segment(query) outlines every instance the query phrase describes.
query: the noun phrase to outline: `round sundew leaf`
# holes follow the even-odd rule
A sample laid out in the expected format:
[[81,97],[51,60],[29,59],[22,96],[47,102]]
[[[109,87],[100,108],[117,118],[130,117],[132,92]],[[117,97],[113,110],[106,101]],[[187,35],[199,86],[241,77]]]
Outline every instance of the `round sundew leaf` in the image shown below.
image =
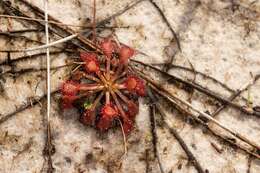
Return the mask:
[[83,114],[81,115],[80,120],[84,125],[94,125],[95,121],[95,115],[96,117],[95,112],[95,111],[88,109],[89,110],[85,110]]
[[146,88],[143,80],[139,80],[139,81],[136,88],[136,92],[139,96],[143,96],[142,97],[146,95]]
[[85,62],[85,65],[84,65],[86,72],[91,73],[95,73],[99,71],[100,70],[98,58],[97,60],[97,54],[88,52],[81,52],[80,55],[81,60]]
[[137,114],[138,114],[139,110],[139,109],[138,105],[131,101],[127,104],[128,110],[127,114],[130,119],[134,119]]
[[112,104],[107,104],[102,108],[101,113],[101,115],[107,117],[111,117],[112,118],[117,116],[118,115],[118,111],[116,107]]
[[136,88],[137,84],[137,80],[134,78],[132,77],[128,79],[127,82],[127,88],[130,90],[132,90]]
[[103,41],[102,41],[100,45],[102,50],[103,50],[104,54],[108,57],[106,58],[111,58],[112,54],[114,51],[114,46],[112,41],[109,37],[108,39],[106,39]]
[[97,124],[97,128],[102,131],[104,131],[110,128],[112,125],[113,118],[106,116],[101,116],[101,117]]
[[62,108],[65,109],[69,109],[73,107],[73,103],[77,98],[77,96],[71,95],[63,95],[62,98]]
[[85,62],[89,62],[88,61],[97,59],[97,55],[95,53],[89,52],[81,52],[80,55],[81,60]]
[[144,81],[139,78],[135,76],[130,76],[126,79],[125,84],[126,88],[131,92],[134,92],[140,96],[145,96],[146,94],[145,85]]
[[88,72],[95,72],[99,70],[99,67],[96,62],[92,60],[93,61],[89,61],[86,65],[87,66],[85,66]]
[[131,48],[127,46],[122,46],[119,53],[120,61],[121,63],[126,64],[128,63],[129,58],[130,58],[134,55],[135,51]]
[[76,95],[78,91],[79,83],[78,83],[74,81],[70,80],[65,82],[62,84],[62,85],[61,89],[63,94],[68,95]]

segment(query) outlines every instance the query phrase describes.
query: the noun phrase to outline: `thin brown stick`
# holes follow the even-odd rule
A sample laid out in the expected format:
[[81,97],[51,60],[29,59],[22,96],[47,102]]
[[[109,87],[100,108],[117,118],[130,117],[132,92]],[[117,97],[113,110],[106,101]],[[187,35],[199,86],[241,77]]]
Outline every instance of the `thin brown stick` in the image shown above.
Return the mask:
[[[16,76],[25,74],[35,72],[46,71],[46,67],[42,67],[44,68],[29,68],[17,70],[12,69],[3,73],[0,74],[0,77],[2,77],[2,76],[10,74]],[[75,65],[74,63],[70,63],[68,64],[57,66],[51,67],[51,69],[52,71],[57,70],[63,68],[69,67]]]
[[[232,89],[224,83],[216,79],[215,78],[204,73],[190,68],[178,65],[173,64],[169,65],[170,67],[170,69],[179,69],[187,71],[198,74],[199,75],[200,75],[205,78],[209,79],[218,84],[230,92],[236,93],[234,92],[236,91]],[[154,66],[161,66],[165,64],[160,63],[154,63],[149,65]],[[168,79],[171,80],[171,79],[172,78]]]
[[[151,104],[150,107],[150,112],[149,116],[150,115],[151,131],[152,137],[153,149],[154,157],[157,159],[160,170],[161,173],[164,173],[164,171],[160,157],[158,149],[157,150],[158,137],[156,129],[156,119],[155,121],[156,108],[154,104]],[[153,99],[152,101],[154,101]]]
[[[32,101],[29,101],[23,105],[20,106],[14,111],[5,115],[1,116],[3,118],[0,118],[0,125],[14,116],[19,113],[33,106],[37,105],[45,99],[46,99],[46,94],[43,95],[39,97],[34,97],[33,99],[29,99]],[[54,95],[58,93],[58,90],[55,90],[50,93],[53,95]]]
[[137,74],[139,75],[150,84],[151,87],[163,96],[167,98],[168,98],[168,100],[177,104],[181,104],[182,105],[186,108],[190,109],[197,113],[199,115],[191,114],[192,115],[196,116],[194,117],[199,117],[201,116],[206,119],[218,126],[235,137],[239,139],[244,142],[253,147],[257,150],[260,150],[260,146],[258,144],[244,136],[228,127],[212,117],[204,112],[200,111],[200,110],[193,106],[188,102],[183,99],[180,98],[166,89],[165,88],[165,87],[154,80],[146,74],[145,76],[141,71],[137,70],[139,69],[134,69]]
[[[228,128],[215,120],[211,122],[213,122],[217,125],[222,128],[226,131],[228,132],[235,137],[239,139],[243,142],[253,147],[253,151],[259,151],[259,145],[245,137],[238,133]],[[157,91],[160,95],[164,97],[171,102],[176,105],[180,105],[181,104],[174,101],[174,100],[169,97],[172,97],[168,95],[169,93],[163,89],[159,87],[161,89],[155,88],[159,86],[156,86],[150,85],[153,89]],[[199,122],[203,122],[204,124],[204,120],[200,117],[195,115],[195,114],[190,113],[186,115],[190,115],[197,120],[199,120]],[[181,109],[187,109],[186,107],[180,106]],[[260,156],[258,154],[254,154],[257,155],[259,158]],[[201,116],[203,113],[204,112],[201,112]],[[207,117],[210,117],[208,114]],[[250,152],[251,154],[253,153],[251,152]],[[161,91],[164,90],[163,92]],[[209,128],[208,124],[207,125]],[[171,93],[170,95],[172,95]],[[189,108],[191,108],[190,106]],[[165,92],[167,93],[164,93]],[[193,107],[192,108],[193,110]]]
[[[27,17],[16,16],[10,15],[6,15],[0,14],[0,18],[3,17],[1,18],[6,18],[17,19],[31,21],[36,21],[45,23],[45,20],[33,18]],[[49,24],[55,24],[64,26],[77,27],[88,29],[92,29],[94,27],[90,26],[81,25],[65,24],[60,22],[48,21]],[[43,30],[35,29],[25,29],[27,30],[12,31],[8,31],[11,33],[15,33],[32,32],[38,32]],[[111,27],[105,26],[97,26],[97,28],[111,29],[116,28],[129,28],[129,26],[109,26]]]
[[259,152],[253,149],[248,149],[248,148],[237,143],[234,139],[224,135],[220,133],[216,130],[211,127],[207,126],[209,125],[205,123],[202,121],[198,121],[202,124],[207,128],[207,130],[215,136],[222,140],[223,141],[224,141],[230,144],[230,145],[238,148],[250,155],[256,157],[254,158],[260,159],[260,157]]
[[[86,46],[99,51],[97,52],[102,52],[89,40],[85,38],[87,37],[83,37],[80,35],[84,35],[84,34],[88,36],[91,32],[90,30],[84,30],[81,32],[77,34],[71,29],[67,28],[69,27],[61,26],[53,24],[54,26],[55,27],[65,32],[70,35],[75,35],[79,41],[85,45]],[[105,24],[111,20],[112,19],[124,13],[130,9],[134,7],[141,2],[145,0],[139,0],[129,5],[122,10],[101,21],[97,23],[97,26],[101,26]],[[34,5],[30,3],[25,0],[21,0],[22,4],[23,3],[30,8],[35,12],[41,17],[43,18],[43,12],[41,9]],[[60,22],[58,20],[53,17],[49,15],[49,19],[56,22]],[[79,47],[82,48],[80,45],[73,43],[74,44]],[[85,49],[84,46],[83,49]]]
[[[246,98],[240,95],[240,91],[233,90],[233,89],[228,86],[224,83],[220,81],[215,78],[204,73],[196,70],[194,68],[194,70],[187,67],[182,66],[173,64],[172,64],[170,65],[169,65],[171,69],[180,69],[186,71],[187,71],[200,75],[204,78],[211,80],[233,94],[234,95],[230,96],[229,100],[232,101],[239,96],[240,96],[241,99],[246,102],[249,101]],[[152,63],[154,64],[149,64],[155,66],[159,65],[160,66],[165,65],[161,63]],[[168,81],[172,80],[172,79],[171,77]],[[254,77],[257,78],[257,77],[258,76]]]
[[145,80],[152,84],[153,85],[149,85],[154,88],[153,89],[156,87],[158,92],[168,97],[169,97],[169,99],[173,101],[178,102],[178,104],[181,104],[186,107],[191,109],[199,114],[199,116],[201,116],[211,122],[223,129],[244,142],[250,145],[258,150],[260,150],[260,146],[258,144],[244,136],[237,132],[231,129],[217,120],[213,118],[209,115],[203,112],[196,108],[186,101],[178,97],[174,94],[165,89],[165,88],[154,81],[139,73]]
[[[84,34],[87,36],[92,32],[87,29],[79,33],[75,33],[73,30],[66,27],[53,24],[55,26],[50,25],[50,29],[49,27],[50,32],[55,34],[63,38],[65,34],[61,34],[60,31],[64,32],[68,35],[69,33],[70,37],[69,35],[70,38],[67,37],[66,41],[69,41],[76,46],[84,50],[88,50],[86,48],[82,46],[75,42],[72,42],[71,39],[73,39],[77,37],[78,40],[86,46],[92,48],[97,51],[101,52],[92,42],[84,37],[84,38],[80,35]],[[98,22],[97,26],[101,26],[106,24],[107,23],[112,19],[124,13],[138,4],[145,0],[140,0],[128,5],[128,6],[107,18],[99,22]],[[12,6],[8,3],[4,1],[0,2],[5,8],[8,12],[8,14],[18,15],[19,16],[28,17],[29,19],[29,16],[25,14],[18,9]],[[40,17],[43,18],[44,14],[42,10],[36,6],[24,0],[20,1],[25,4],[28,7]],[[36,24],[40,25],[41,29],[43,28],[44,24],[40,22],[34,21],[32,22],[36,22]],[[48,17],[55,22],[60,22],[51,16]],[[25,50],[18,50],[14,51],[11,52],[18,52],[23,51]],[[61,40],[56,41],[57,43],[55,44],[61,43],[62,38]],[[41,47],[45,49],[45,46]],[[37,50],[34,47],[33,50]]]
[[93,40],[95,47],[97,47],[96,42],[96,0],[93,0],[93,27],[92,25],[93,33]]
[[[243,92],[249,88],[253,85],[254,85],[254,84],[259,78],[259,76],[256,76],[253,82],[253,83],[246,84],[248,85],[244,88],[238,90],[237,92],[230,96],[229,100],[232,101],[236,98]],[[227,105],[223,104],[215,110],[211,115],[213,117],[214,117],[219,114],[222,110],[226,108]]]
[[17,30],[12,30],[6,31],[6,32],[14,34],[23,33],[37,32],[41,32],[44,30],[40,29],[21,29]]
[[[13,33],[9,31],[7,32],[0,32],[0,36],[3,36],[14,39],[23,39],[24,41],[40,44],[45,44],[44,42],[37,40],[32,39],[22,35],[18,35]],[[65,48],[64,48],[57,46],[52,46],[55,48],[63,50],[65,52],[73,52],[73,50]],[[21,52],[22,50],[17,49],[15,50],[0,50],[0,52],[8,52],[6,51],[13,52]]]
[[201,165],[198,161],[197,159],[190,150],[187,145],[177,131],[174,127],[170,127],[166,121],[165,121],[164,117],[166,117],[165,112],[160,104],[154,94],[153,94],[151,89],[149,89],[148,92],[148,94],[153,103],[153,104],[158,112],[161,114],[161,119],[163,120],[163,124],[169,131],[179,143],[189,159],[189,160],[194,166],[199,173],[205,173],[205,172]]
[[[24,0],[20,0],[22,3],[34,11],[37,15],[43,19],[44,17],[44,11],[31,3],[27,2],[29,1]],[[66,26],[64,26],[53,23],[53,24],[48,25],[51,26],[49,27],[54,29],[52,30],[56,30],[52,27],[51,27],[52,25],[69,35],[75,34],[75,32],[71,29]],[[77,40],[91,48],[93,48],[93,44],[88,40],[84,38],[79,35],[77,38]],[[53,21],[58,23],[62,23],[61,22],[50,15],[48,15],[48,18]],[[75,44],[81,48],[85,49],[83,47],[75,43],[72,44]],[[42,25],[44,25],[44,23],[39,23]],[[59,35],[62,37],[64,36]],[[51,29],[50,30],[51,32]]]
[[169,65],[172,64],[173,61],[175,56],[178,52],[178,51],[182,52],[180,42],[176,32],[175,31],[166,17],[161,9],[154,0],[149,0],[149,2],[153,5],[160,15],[163,20],[164,21],[171,32],[173,36],[173,38],[171,42],[173,42],[173,40],[176,44],[178,49],[176,50],[175,50],[174,54],[169,57],[169,61],[166,63],[163,70],[167,72],[169,69]]
[[46,132],[47,130],[46,138],[46,142],[44,150],[44,153],[43,153],[47,159],[48,166],[47,171],[47,173],[53,173],[54,171],[52,157],[51,157],[55,152],[55,147],[53,143],[52,142],[51,126],[50,122],[47,122],[47,127]]
[[253,160],[252,156],[250,154],[248,158],[248,164],[247,162],[248,167],[247,168],[247,172],[245,173],[251,173],[252,160]]
[[135,62],[142,65],[150,68],[172,79],[185,85],[195,89],[209,96],[234,108],[235,108],[248,115],[253,115],[259,117],[260,117],[260,112],[254,111],[253,109],[246,107],[246,108],[229,100],[216,93],[215,92],[208,89],[196,83],[193,83],[186,80],[182,79],[178,77],[165,72],[159,69],[148,64],[146,64],[140,61],[134,60],[130,60],[133,62]]
[[[23,12],[17,8],[16,8],[7,2],[5,1],[1,1],[0,3],[1,3],[8,14],[18,16],[30,18],[33,18],[29,16],[29,15],[24,12]],[[64,37],[64,31],[66,35],[67,34],[71,34],[71,30],[67,31],[64,30],[64,26],[58,26],[57,24],[57,29],[58,27],[59,31],[50,25],[49,26],[49,31],[52,33],[61,37]],[[19,1],[23,3],[33,11],[30,12],[37,12],[36,14],[42,18],[43,20],[44,18],[44,12],[39,8],[33,5],[26,1],[23,0]],[[36,21],[30,21],[30,24],[33,24],[39,27],[41,28],[39,29],[44,29],[44,27],[45,23],[40,22]],[[70,42],[73,44],[78,47],[79,47],[84,50],[88,50],[86,48],[77,43],[73,42]],[[53,18],[49,16],[50,20],[53,20]],[[78,40],[78,41],[82,43],[82,40]],[[59,22],[58,20],[57,22]],[[83,43],[84,45],[84,42]],[[89,45],[88,46],[89,48]]]
[[[46,53],[42,52],[40,53],[29,55],[22,56],[14,59],[10,59],[6,58],[6,60],[2,61],[0,64],[0,66],[5,65],[11,65],[18,62],[27,60],[31,59],[30,60],[38,57],[41,56],[46,55],[44,54]],[[50,52],[50,55],[54,55],[64,53],[71,53],[73,52],[69,52],[61,50],[62,51],[54,51]]]
[[195,115],[194,115],[189,111],[185,108],[184,108],[171,100],[170,100],[168,96],[162,94],[155,88],[154,88],[155,89],[154,91],[170,102],[174,107],[175,108],[184,115],[192,117],[195,121],[205,126],[209,132],[213,134],[216,137],[226,142],[227,142],[233,146],[234,146],[244,151],[250,155],[251,155],[259,159],[260,159],[260,156],[255,149],[249,149],[246,147],[242,145],[238,144],[236,140],[231,140],[231,138],[221,134],[217,131],[213,129],[214,128],[208,126],[208,124],[204,122],[205,121],[201,119]]
[[23,39],[29,42],[29,41],[35,43],[42,44],[44,43],[38,40],[34,40],[29,38],[25,36],[19,35],[13,34],[15,33],[5,32],[0,32],[0,35],[3,36],[9,37],[12,38]]
[[146,165],[145,168],[145,173],[150,173],[151,172],[150,167],[150,161],[149,156],[150,156],[149,152],[150,154],[149,149],[146,149],[145,152],[145,157],[144,155],[145,159],[144,157],[145,165]]
[[176,33],[169,22],[164,14],[160,8],[154,1],[155,0],[149,0],[149,1],[155,8],[159,13],[164,21],[167,25],[171,32],[174,38],[174,39],[176,42],[179,50],[181,51],[181,47],[178,37]]

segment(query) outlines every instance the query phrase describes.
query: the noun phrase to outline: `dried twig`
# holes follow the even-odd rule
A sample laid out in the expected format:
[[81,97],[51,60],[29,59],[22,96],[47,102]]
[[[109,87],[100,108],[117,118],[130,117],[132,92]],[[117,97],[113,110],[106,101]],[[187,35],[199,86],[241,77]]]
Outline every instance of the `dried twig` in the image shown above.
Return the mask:
[[[11,32],[13,31],[9,31],[7,32],[0,32],[0,36],[3,36],[14,39],[22,39],[27,42],[35,43],[40,44],[45,44],[44,42],[37,40],[32,39],[22,35],[18,35]],[[72,52],[72,50],[70,49],[64,48],[57,46],[53,46],[54,48],[62,50],[65,52]],[[23,52],[23,50],[16,49],[14,50],[0,50],[0,52]]]
[[[181,47],[179,39],[176,32],[175,31],[164,14],[163,12],[154,0],[149,0],[149,2],[153,5],[160,15],[165,23],[166,23],[167,26],[170,30],[173,36],[173,38],[170,44],[171,45],[175,46],[176,48],[177,46],[177,49],[172,47],[172,49],[171,47],[173,53],[174,54],[170,55],[168,62],[164,65],[164,69],[163,70],[167,72],[169,69],[169,65],[172,64],[173,61],[175,56],[178,52],[179,51],[181,51]],[[174,45],[173,43],[174,41]]]
[[[235,91],[237,90],[234,90],[228,86],[224,83],[216,79],[215,78],[204,73],[196,70],[191,69],[187,67],[182,66],[173,64],[172,64],[168,66],[171,68],[178,69],[180,69],[186,71],[188,71],[194,73],[198,75],[200,75],[204,78],[211,80],[233,94],[234,95],[230,96],[229,100],[232,101],[239,96],[242,100],[247,102],[248,100],[244,97],[240,95],[242,91],[241,90]],[[159,65],[160,66],[165,65],[161,63],[152,63],[154,64],[149,64],[155,66]],[[254,81],[258,80],[258,75],[254,78],[257,79]],[[167,81],[171,81],[173,79],[171,78]],[[243,89],[246,90],[246,89],[247,88]]]
[[[160,157],[158,149],[157,150],[158,137],[156,129],[156,125],[155,114],[156,113],[155,110],[155,105],[153,104],[151,104],[150,108],[150,112],[149,116],[150,114],[151,130],[152,137],[153,149],[154,156],[157,160],[159,165],[160,171],[162,173],[164,173],[164,171],[161,160],[160,161]],[[153,102],[154,102],[154,100],[150,100]]]
[[227,142],[233,146],[235,146],[239,148],[249,154],[259,159],[260,159],[260,155],[259,155],[257,150],[253,149],[249,149],[246,147],[237,143],[237,141],[233,138],[227,137],[221,134],[212,128],[213,127],[208,126],[208,123],[205,123],[205,121],[201,119],[189,111],[187,110],[189,109],[184,108],[171,99],[170,100],[169,96],[162,93],[155,87],[153,87],[154,90],[163,97],[173,104],[175,108],[179,111],[184,115],[192,117],[197,122],[205,126],[208,130],[210,132],[215,136],[222,140],[226,141]]
[[[26,14],[17,8],[16,8],[9,3],[5,1],[1,1],[0,3],[4,8],[9,15],[13,15],[20,16],[28,18],[32,18],[27,14]],[[50,29],[49,27],[50,32],[61,37],[64,37],[64,32],[68,34],[67,35],[72,32],[71,30],[67,31],[63,29],[65,28],[61,26],[57,26],[59,30],[60,31],[58,31],[50,25]],[[44,12],[42,10],[28,2],[23,0],[19,1],[23,3],[26,5],[35,12],[39,12],[37,13],[43,20],[44,16]],[[30,24],[33,24],[41,28],[42,30],[45,26],[44,23],[36,21],[30,21]],[[78,47],[79,47],[84,50],[86,50],[85,48],[77,43],[73,42],[70,42],[73,44]],[[84,40],[77,40],[79,41],[84,44]],[[26,50],[15,50],[19,52],[20,51],[24,52]]]
[[247,172],[245,173],[251,173],[252,160],[253,160],[252,156],[250,154],[248,160],[248,165]]
[[20,35],[16,35],[16,34],[9,31],[5,32],[0,32],[0,35],[3,36],[9,37],[12,38],[23,39],[27,41],[29,41],[33,43],[43,44],[43,42],[36,40],[34,40],[25,36]]
[[[42,68],[27,68],[18,70],[12,69],[9,70],[2,73],[0,73],[0,77],[2,77],[9,74],[14,76],[15,77],[25,74],[34,72],[38,72],[42,71],[43,72],[47,70],[48,69],[44,67]],[[68,63],[68,64],[57,66],[56,66],[49,68],[53,71],[64,68],[69,67],[75,65],[75,63]]]
[[216,130],[209,126],[207,125],[209,124],[202,122],[204,121],[197,121],[199,122],[205,126],[209,132],[213,134],[213,135],[217,137],[221,140],[230,144],[231,146],[236,147],[242,150],[248,154],[255,157],[256,158],[260,159],[259,151],[257,151],[254,149],[249,149],[246,147],[237,143],[237,140],[233,138],[231,138],[222,134]]
[[[6,58],[7,59],[3,61],[0,63],[0,67],[2,65],[11,65],[21,61],[29,60],[30,58],[30,60],[38,57],[41,56],[45,55],[47,53],[42,52],[41,53],[37,53],[35,54],[22,56],[14,59],[10,59]],[[64,50],[60,50],[62,51],[52,51],[51,50],[50,55],[55,55],[63,53],[74,53],[72,52],[68,52]]]
[[[83,30],[82,32],[76,33],[72,30],[64,26],[55,25],[56,27],[70,35],[66,37],[51,43],[48,45],[41,46],[24,50],[22,51],[32,51],[40,49],[44,49],[51,46],[72,40],[72,39],[76,38],[82,42],[85,45],[96,50],[95,44],[89,40],[84,37],[84,38],[80,35],[84,35],[86,32],[88,36],[90,33],[90,31],[88,30]],[[132,8],[144,0],[139,0],[133,3],[134,4],[129,5],[122,10],[101,21],[97,23],[97,26],[103,25],[105,24],[112,19],[124,13],[128,10]],[[36,12],[37,12],[38,15],[43,16],[43,13],[41,9],[35,6],[24,0],[21,0],[21,3],[22,2]],[[50,19],[56,22],[60,22],[59,21],[50,16],[49,17]],[[80,45],[76,44],[78,46],[81,48],[82,48]],[[60,35],[61,34],[58,34],[62,37],[64,37]],[[85,49],[84,47],[83,49]]]
[[140,61],[134,60],[130,60],[133,62],[135,62],[142,65],[150,68],[156,71],[161,73],[166,76],[172,79],[185,85],[195,89],[217,100],[235,108],[246,114],[251,115],[253,115],[258,117],[260,116],[260,112],[254,111],[253,109],[241,106],[238,104],[234,103],[231,101],[212,91],[206,88],[195,83],[190,82],[173,75],[172,75],[161,70],[148,64],[146,64]]
[[168,123],[165,121],[164,117],[166,117],[165,113],[159,102],[156,100],[158,100],[152,92],[151,89],[149,89],[148,94],[151,99],[153,103],[153,104],[158,111],[161,115],[161,119],[162,117],[164,127],[166,127],[179,143],[180,144],[182,148],[185,152],[189,159],[192,163],[199,173],[205,173],[204,170],[196,158],[190,150],[175,128],[174,127],[170,127]]
[[[5,115],[2,115],[0,119],[0,125],[14,116],[19,113],[33,106],[37,105],[41,102],[46,98],[46,94],[40,97],[35,97],[29,100],[32,100],[30,101],[29,101],[23,105],[20,106],[16,108],[16,110],[12,112]],[[59,90],[55,90],[51,92],[51,95],[53,95],[59,92],[57,91]]]
[[[253,85],[254,85],[254,84],[259,78],[259,76],[256,76],[254,80],[248,84],[245,85],[245,87],[243,87],[236,92],[232,95],[230,96],[229,100],[232,101],[237,97],[243,92],[245,91]],[[211,115],[213,117],[214,117],[218,114],[225,108],[226,108],[226,105],[224,104],[220,105]]]
[[5,31],[8,33],[17,34],[20,33],[18,34],[23,33],[38,32],[42,32],[44,30],[42,29],[21,29],[17,30],[13,30]]
[[[179,69],[187,71],[194,73],[197,73],[195,74],[200,75],[205,78],[209,79],[218,84],[230,92],[236,93],[235,92],[235,91],[229,87],[224,83],[214,78],[213,77],[199,71],[191,69],[191,68],[186,67],[178,65],[172,64],[168,66],[171,68],[169,69]],[[160,66],[165,65],[161,63],[155,63],[151,64],[148,64],[152,66],[158,66],[156,65]],[[170,79],[168,81],[172,80],[172,78],[168,78]]]
[[145,152],[145,165],[146,163],[145,173],[150,173],[150,164],[149,153],[149,149],[146,149]]
[[[257,149],[258,150],[260,150],[260,146],[246,137],[237,132],[236,132],[217,120],[212,117],[208,114],[201,111],[192,105],[188,102],[180,98],[174,94],[170,92],[163,86],[154,81],[153,79],[146,74],[145,76],[143,73],[136,69],[135,71],[143,78],[152,85],[149,85],[154,89],[161,95],[167,98],[168,96],[168,100],[169,100],[178,104],[180,104],[192,110],[198,114],[199,115],[195,115],[198,118],[200,116],[215,124],[224,130],[248,144]],[[191,114],[193,115],[195,114]]]
[[154,6],[161,16],[164,21],[167,25],[171,32],[174,38],[174,39],[176,42],[179,50],[181,51],[181,47],[178,37],[176,33],[170,24],[163,12],[160,8],[154,1],[155,0],[149,0],[150,3]]
[[[240,134],[236,132],[235,132],[221,123],[214,119],[210,116],[198,110],[187,102],[175,97],[174,94],[170,93],[163,88],[159,85],[153,82],[148,80],[150,82],[152,82],[152,85],[150,85],[153,89],[157,91],[157,93],[164,97],[176,106],[176,105],[182,110],[187,108],[181,108],[183,107],[178,105],[180,104],[176,102],[175,99],[185,105],[197,112],[205,118],[209,119],[217,125],[227,131],[235,137],[236,137],[254,148],[253,152],[233,142],[232,144],[236,145],[237,146],[242,149],[258,158],[260,158],[260,156],[256,153],[255,152],[259,151],[259,145],[254,142],[248,139]],[[193,116],[192,117],[197,120],[204,125],[206,125],[208,128],[208,124],[204,122],[204,120],[199,117],[200,116],[195,115],[190,112],[184,111],[188,114],[187,115]],[[218,135],[218,133],[217,133],[210,128],[208,129],[211,131],[213,131],[213,133]],[[227,140],[226,138],[223,139]],[[156,86],[156,87],[154,86],[155,84]]]
[[[3,18],[18,19],[30,21],[35,21],[44,23],[47,21],[40,19],[25,17],[9,15],[4,15],[0,14],[0,19],[1,17]],[[93,27],[91,26],[79,25],[65,24],[60,22],[48,21],[49,24],[54,24],[63,26],[78,27],[87,29],[91,29]],[[111,27],[105,26],[97,26],[97,28],[109,29],[118,28],[129,28],[129,26],[109,26]],[[27,29],[23,31],[22,30],[15,32],[10,32],[13,33],[30,32],[39,32],[43,30],[35,29]]]

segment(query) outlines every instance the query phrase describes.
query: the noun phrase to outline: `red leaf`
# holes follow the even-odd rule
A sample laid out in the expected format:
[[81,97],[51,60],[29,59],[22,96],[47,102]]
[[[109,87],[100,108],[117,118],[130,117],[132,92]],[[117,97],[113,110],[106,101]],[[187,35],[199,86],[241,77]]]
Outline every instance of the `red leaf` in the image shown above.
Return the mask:
[[89,73],[93,73],[93,72],[95,73],[99,71],[100,71],[100,66],[98,61],[97,56],[95,53],[83,52],[80,54],[80,58],[85,62],[84,68],[85,66],[85,70]]
[[111,39],[109,38],[105,39],[104,39],[103,43],[102,41],[100,45],[102,50],[103,50],[103,53],[108,57],[106,58],[111,58],[112,54],[114,51],[114,45]]
[[106,130],[111,127],[112,123],[112,122],[117,115],[118,117],[118,111],[116,107],[114,105],[110,104],[107,104],[102,108],[101,113],[101,117],[97,125],[98,128],[102,131]]
[[66,95],[62,96],[62,108],[65,109],[69,109],[73,107],[73,103],[77,98],[77,96],[69,95]]
[[69,80],[65,82],[62,84],[61,90],[64,95],[69,95],[73,96],[76,95],[79,89],[79,85],[81,85],[77,82],[72,80]]
[[102,116],[97,124],[97,128],[102,131],[104,131],[111,127],[113,119],[109,118],[111,117]]
[[131,48],[127,46],[125,46],[123,45],[120,50],[119,54],[120,58],[120,62],[123,64],[127,64],[128,63],[128,59],[132,57],[134,55],[135,51]]
[[88,125],[94,125],[95,121],[95,112],[92,110],[85,110],[85,111],[81,117],[80,120],[83,124]]
[[139,108],[138,105],[131,101],[129,103],[128,101],[127,107],[128,105],[128,110],[127,114],[130,119],[133,120],[138,113],[139,112]]
[[145,96],[146,94],[144,81],[139,78],[135,76],[130,76],[126,79],[125,84],[125,85],[128,91],[133,92],[134,92],[140,96]]

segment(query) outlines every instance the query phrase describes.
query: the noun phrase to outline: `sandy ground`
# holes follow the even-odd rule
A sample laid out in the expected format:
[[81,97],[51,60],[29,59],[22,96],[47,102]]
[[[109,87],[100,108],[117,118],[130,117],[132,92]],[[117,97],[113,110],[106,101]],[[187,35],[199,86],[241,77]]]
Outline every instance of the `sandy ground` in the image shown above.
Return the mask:
[[[190,67],[190,62],[195,69],[215,78],[235,90],[239,89],[247,83],[252,81],[252,77],[260,73],[260,21],[260,1],[246,0],[213,0],[203,0],[199,1],[185,0],[155,0],[159,7],[163,11],[171,26],[178,35],[182,50],[176,54],[172,64]],[[140,112],[136,119],[136,128],[128,139],[128,154],[122,157],[124,150],[122,135],[119,129],[111,130],[105,134],[101,135],[93,128],[84,126],[78,122],[78,115],[74,109],[61,114],[58,105],[58,97],[53,97],[51,118],[53,141],[56,151],[52,158],[56,173],[104,173],[108,172],[123,173],[160,173],[157,160],[152,158],[152,146],[149,113],[149,103],[147,98],[140,99]],[[46,172],[47,163],[42,154],[45,143],[45,135],[46,123],[44,103],[25,110],[0,124],[0,173],[31,173]],[[204,169],[211,173],[260,173],[260,161],[254,158],[249,162],[250,158],[248,154],[225,143],[206,131],[202,126],[191,123],[186,117],[175,112],[171,106],[164,104],[167,110],[167,119],[177,130]],[[165,63],[169,58],[166,49],[172,50],[173,36],[170,30],[154,6],[148,1],[144,1],[112,20],[110,26],[119,26],[113,29],[115,34],[121,42],[149,55],[149,57],[138,55],[134,58],[147,63]],[[0,118],[11,112],[18,107],[29,102],[31,97],[40,96],[45,92],[45,72],[33,72],[17,76],[9,75],[3,75],[0,79],[2,90],[0,100]],[[186,155],[174,137],[164,127],[157,127],[158,149],[163,168],[166,173],[192,173],[197,171],[188,160]],[[76,25],[87,25],[92,15],[92,2],[84,0],[49,0],[49,10],[50,14],[64,23]],[[227,108],[215,117],[225,125],[246,136],[259,145],[260,141],[260,119],[253,116],[246,115],[232,108]],[[97,22],[121,10],[136,1],[126,0],[97,0]],[[195,91],[190,102],[202,111],[214,112],[216,108],[213,100]],[[21,39],[9,39],[0,35],[0,49],[18,49],[32,47],[42,44],[26,42]],[[35,27],[25,22],[0,18],[0,27],[2,31],[23,29]],[[30,67],[37,68],[44,67],[45,62],[44,55],[32,60],[18,61],[13,68],[17,70]],[[250,98],[253,106],[260,105],[260,80],[248,90],[241,94],[246,98]],[[231,93],[212,82],[201,77],[197,76],[195,81],[229,98]],[[64,79],[67,72],[66,68],[52,72],[52,89],[57,88]],[[51,55],[52,66],[64,64],[68,58],[75,55],[64,54]],[[171,69],[169,73],[177,75],[185,79],[193,79],[193,74],[175,69]],[[44,41],[44,32],[38,34],[32,33],[23,34],[29,38]],[[182,98],[187,98],[187,93],[177,87],[168,87]],[[14,0],[12,4],[28,14],[31,12],[19,2]],[[27,0],[43,9],[43,0]],[[162,76],[147,70],[146,73],[163,82]],[[20,57],[25,53],[11,53],[11,60]],[[0,53],[0,61],[4,61],[7,57],[7,53]],[[111,31],[105,30],[98,34],[102,36],[108,35]],[[11,69],[7,66],[0,66],[3,72]],[[236,99],[236,103],[245,104],[241,99]],[[52,42],[60,37],[51,37]],[[82,28],[72,28],[78,32]],[[221,153],[217,152],[216,147],[220,149]],[[213,128],[218,129],[214,125],[210,123]]]

